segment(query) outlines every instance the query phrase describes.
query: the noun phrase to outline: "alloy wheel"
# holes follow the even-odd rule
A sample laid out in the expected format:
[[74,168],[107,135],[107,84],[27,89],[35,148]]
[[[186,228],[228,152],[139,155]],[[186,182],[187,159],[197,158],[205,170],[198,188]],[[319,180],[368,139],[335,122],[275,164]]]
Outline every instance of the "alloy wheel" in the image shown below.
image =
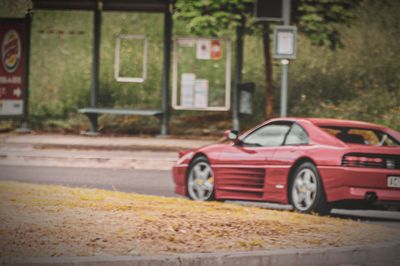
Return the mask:
[[206,201],[212,198],[214,187],[214,183],[213,174],[210,164],[203,160],[194,164],[191,168],[188,178],[188,192],[191,199],[199,201]]
[[292,200],[295,208],[301,211],[305,211],[309,210],[314,203],[317,193],[317,179],[313,171],[309,168],[305,168],[300,171],[296,174],[292,188]]

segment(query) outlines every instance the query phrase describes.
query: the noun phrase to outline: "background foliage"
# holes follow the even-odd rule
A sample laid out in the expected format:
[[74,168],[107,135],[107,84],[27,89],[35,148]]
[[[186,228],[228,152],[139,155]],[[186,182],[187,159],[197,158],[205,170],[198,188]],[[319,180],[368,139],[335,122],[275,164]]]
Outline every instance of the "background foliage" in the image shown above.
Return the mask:
[[[294,3],[306,4],[311,2],[319,3],[312,9],[304,10],[299,7],[299,12],[303,12],[303,16],[293,15],[301,19],[294,21],[300,25],[306,19],[311,28],[304,27],[298,38],[298,58],[289,65],[289,116],[308,116],[356,119],[384,124],[400,131],[400,46],[397,40],[400,33],[400,2],[395,0],[378,1],[370,0],[359,1],[355,10],[351,14],[344,10],[338,10],[333,3],[340,0],[300,0]],[[89,105],[91,82],[92,13],[88,12],[63,12],[35,11],[33,22],[30,88],[30,111],[33,125],[38,128],[53,126],[75,131],[88,127],[86,119],[75,110]],[[100,106],[148,109],[159,108],[161,104],[162,38],[163,18],[160,14],[104,12],[103,19],[101,53]],[[119,34],[145,34],[149,37],[149,61],[148,80],[142,84],[130,84],[115,82],[113,74],[114,52],[115,37]],[[262,58],[262,40],[256,32],[249,32],[245,39],[245,49],[243,77],[244,81],[255,81],[257,90],[254,99],[254,116],[241,118],[245,128],[251,127],[264,119],[265,86],[264,69]],[[218,134],[224,129],[230,127],[230,113],[224,113],[173,111],[171,121],[172,134]],[[106,132],[133,133],[158,133],[159,123],[157,119],[130,117],[105,117],[101,119],[102,130]],[[328,27],[318,22],[321,8],[328,8],[343,15],[347,22],[343,24],[332,23],[327,30],[331,32],[324,40],[319,37],[319,27]],[[174,20],[174,35],[190,35],[187,25],[183,20]],[[278,61],[273,61],[274,87],[280,88],[280,66]],[[10,8],[5,0],[0,0],[0,17],[10,16]],[[275,108],[279,109],[279,88],[275,92]],[[228,29],[223,34],[234,40],[234,32]],[[18,6],[13,6],[12,13],[18,15]],[[15,1],[19,5],[26,7],[26,1]],[[331,42],[335,36],[340,36],[340,42]]]

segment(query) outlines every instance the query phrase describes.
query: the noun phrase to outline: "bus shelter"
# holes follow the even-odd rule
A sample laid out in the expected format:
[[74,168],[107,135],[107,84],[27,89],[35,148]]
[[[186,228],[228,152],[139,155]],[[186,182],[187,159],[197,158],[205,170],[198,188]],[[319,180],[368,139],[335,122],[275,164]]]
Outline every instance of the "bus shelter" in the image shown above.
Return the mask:
[[[171,12],[173,0],[77,0],[32,0],[34,10],[44,9],[45,10],[62,10],[85,11],[91,11],[94,13],[93,20],[93,25],[92,74],[92,82],[90,106],[86,108],[79,109],[79,112],[84,114],[89,118],[91,126],[90,133],[97,133],[97,128],[98,116],[103,114],[124,115],[155,116],[159,117],[161,121],[161,126],[160,135],[168,135],[169,113],[169,77],[171,52],[172,26],[172,16]],[[146,12],[155,12],[164,14],[163,36],[163,57],[162,80],[161,88],[162,92],[162,100],[160,105],[160,109],[152,110],[124,109],[102,108],[98,108],[99,82],[100,42],[100,38],[102,19],[102,11]]]

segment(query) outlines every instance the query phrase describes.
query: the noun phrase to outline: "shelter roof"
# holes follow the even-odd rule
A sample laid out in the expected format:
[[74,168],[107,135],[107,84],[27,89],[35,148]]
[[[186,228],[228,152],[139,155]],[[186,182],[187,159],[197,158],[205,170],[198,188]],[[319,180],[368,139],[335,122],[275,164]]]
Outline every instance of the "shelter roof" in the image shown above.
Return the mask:
[[169,9],[169,4],[173,2],[173,0],[100,0],[36,0],[32,0],[34,9],[41,9],[64,10],[97,10],[100,6],[102,10],[107,11],[128,11],[151,12],[164,12]]

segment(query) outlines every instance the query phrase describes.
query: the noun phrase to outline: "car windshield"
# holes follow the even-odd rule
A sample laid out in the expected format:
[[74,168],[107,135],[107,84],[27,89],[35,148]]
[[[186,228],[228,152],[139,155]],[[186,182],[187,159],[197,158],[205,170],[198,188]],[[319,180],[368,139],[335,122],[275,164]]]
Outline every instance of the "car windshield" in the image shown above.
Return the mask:
[[388,134],[384,132],[377,130],[358,128],[345,127],[325,126],[320,127],[330,134],[334,136],[342,141],[346,143],[365,145],[384,146],[400,146],[400,142]]

